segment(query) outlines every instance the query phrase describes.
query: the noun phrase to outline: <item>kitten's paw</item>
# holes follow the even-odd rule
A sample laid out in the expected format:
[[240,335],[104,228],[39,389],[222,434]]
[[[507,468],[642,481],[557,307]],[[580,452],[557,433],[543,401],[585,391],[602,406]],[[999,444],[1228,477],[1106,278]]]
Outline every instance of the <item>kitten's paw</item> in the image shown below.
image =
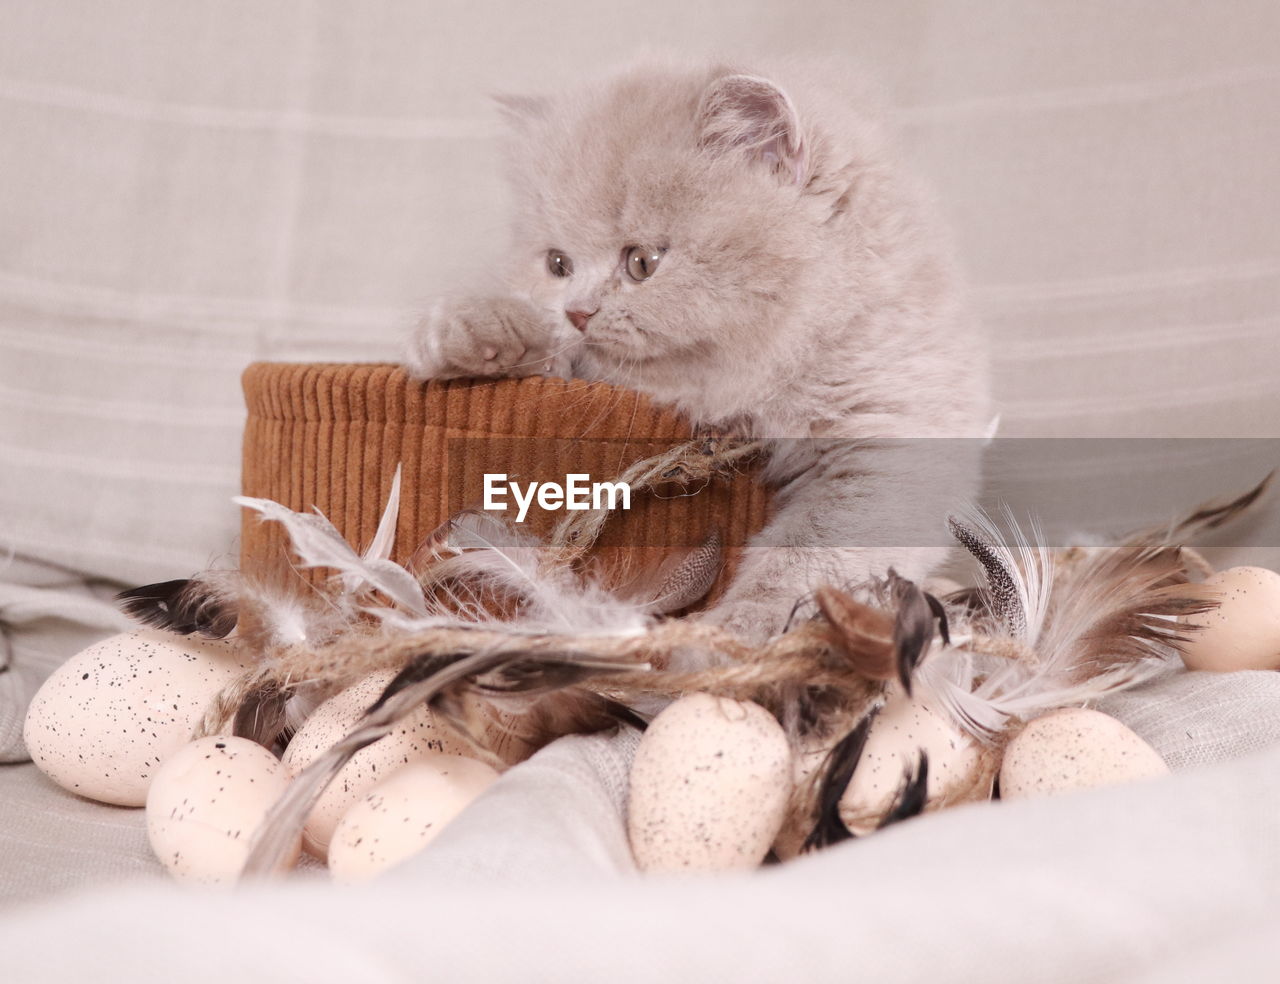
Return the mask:
[[524,300],[508,297],[484,297],[440,302],[419,325],[410,344],[406,367],[414,377],[424,379],[447,379],[465,377],[518,377],[538,375],[569,376],[569,346],[542,314]]

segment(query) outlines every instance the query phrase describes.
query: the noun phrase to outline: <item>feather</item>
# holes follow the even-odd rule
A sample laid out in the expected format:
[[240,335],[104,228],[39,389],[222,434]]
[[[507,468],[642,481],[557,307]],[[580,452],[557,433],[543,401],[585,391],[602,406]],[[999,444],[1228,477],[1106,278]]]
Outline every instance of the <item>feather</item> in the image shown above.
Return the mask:
[[1197,627],[1181,621],[1185,616],[1203,613],[1217,606],[1218,596],[1213,590],[1190,582],[1190,575],[1203,563],[1183,543],[1236,518],[1262,498],[1276,473],[1268,473],[1258,485],[1231,500],[1204,502],[1184,518],[1163,527],[1152,527],[1121,538],[1118,547],[1068,550],[1065,575],[1070,583],[1055,596],[1052,623],[1046,630],[1040,647],[1050,661],[1071,658],[1078,667],[1105,667],[1123,662],[1162,657],[1182,650]]
[[812,595],[818,609],[834,631],[836,642],[855,672],[867,679],[886,681],[897,679],[910,695],[912,675],[931,645],[936,630],[946,645],[950,642],[945,608],[938,600],[891,570],[887,579],[869,581],[865,588],[877,602],[896,609],[892,617],[880,608],[857,600],[847,593],[827,585],[819,586]]
[[316,644],[327,640],[354,621],[357,612],[340,597],[327,604],[316,603],[324,600],[301,594],[302,582],[297,582],[288,587],[269,588],[246,578],[240,585],[240,619],[237,625],[237,635],[246,651],[264,655],[277,646]]
[[[983,644],[985,655],[964,655],[955,650],[920,674],[930,702],[972,733],[990,740],[1013,719],[1025,720],[1057,707],[1086,704],[1141,682],[1162,669],[1165,659],[1183,648],[1196,630],[1184,617],[1213,609],[1218,600],[1212,590],[1189,580],[1193,555],[1172,540],[1221,525],[1257,501],[1271,479],[1270,474],[1259,486],[1225,503],[1202,505],[1183,521],[1134,533],[1114,547],[1068,550],[1056,565],[1048,551],[1037,544],[1039,533],[1033,526],[1030,539],[1021,532],[1006,511],[1013,545],[1004,545],[995,524],[984,519],[968,524],[951,518],[952,531],[987,571],[986,606],[999,630]],[[965,685],[981,679],[967,694]]]
[[650,723],[636,711],[619,701],[583,688],[571,687],[557,693],[544,696],[533,704],[529,713],[521,717],[523,740],[535,750],[566,734],[591,734],[624,725],[634,728],[643,733]]
[[1083,679],[1066,679],[1042,672],[1016,674],[1006,684],[980,688],[975,696],[988,700],[992,711],[1002,716],[1001,723],[992,733],[1003,730],[1011,720],[1027,721],[1057,708],[1088,705],[1148,680],[1163,668],[1159,660],[1121,665]]
[[1276,473],[1273,469],[1257,485],[1240,495],[1225,501],[1214,500],[1203,503],[1182,519],[1165,526],[1157,526],[1138,531],[1123,539],[1121,546],[1142,547],[1158,544],[1168,545],[1189,543],[1206,531],[1218,528],[1235,519],[1259,501],[1268,491]]
[[288,700],[286,701],[283,728],[278,738],[286,743],[292,738],[328,695],[329,688],[307,684],[301,684],[289,688]]
[[540,618],[554,612],[556,607],[549,584],[541,575],[542,543],[533,535],[517,530],[497,517],[473,510],[465,510],[452,517],[430,534],[414,555],[413,569],[425,595],[442,597],[449,607],[478,622],[515,614],[514,607],[523,604],[525,617]]
[[821,585],[814,592],[814,599],[821,613],[834,629],[841,650],[851,663],[854,671],[866,679],[887,681],[894,678],[898,670],[897,650],[894,636],[895,624],[894,618],[878,608],[859,602],[846,593],[827,585]]
[[[485,695],[488,712],[477,711],[475,700],[467,700],[459,695],[443,694],[431,704],[433,712],[469,742],[475,751],[499,767],[512,762],[505,752],[513,747],[519,749],[518,759],[522,760],[556,739],[568,734],[592,734],[626,725],[642,732],[648,728],[648,721],[625,704],[581,687],[570,686],[561,690],[532,698],[507,698]],[[518,700],[526,701],[525,706],[509,709]]]
[[149,626],[182,635],[198,635],[212,639],[223,639],[235,629],[239,616],[239,600],[236,588],[237,575],[223,572],[206,572],[190,578],[155,583],[123,591],[115,596],[124,613],[136,621]]
[[814,828],[805,839],[801,850],[805,852],[826,847],[855,837],[840,817],[839,806],[861,758],[873,723],[879,709],[875,708],[860,720],[857,726],[836,744],[828,755],[824,765],[817,795],[817,820]]
[[417,614],[426,614],[425,600],[418,582],[407,570],[387,559],[377,557],[361,558],[319,510],[312,514],[297,513],[271,500],[236,495],[233,502],[262,514],[264,519],[278,521],[289,535],[295,554],[304,566],[333,568],[339,572],[348,591],[377,590],[407,611]]
[[[394,545],[400,505],[402,465],[397,464],[387,502],[374,537],[362,557],[366,564],[373,564],[389,561]],[[360,588],[361,579],[356,573],[347,573],[342,576],[342,585],[347,592],[355,592]]]
[[532,535],[517,531],[496,516],[465,511],[449,521],[444,529],[435,531],[415,554],[417,577],[427,595],[446,599],[438,612],[459,611],[476,621],[487,621],[504,616],[506,621],[532,628],[584,634],[604,632],[641,632],[649,620],[643,605],[615,596],[596,583],[579,578],[573,571],[549,562],[552,554]]
[[227,638],[234,631],[241,651],[262,656],[275,646],[322,642],[350,622],[355,613],[336,602],[321,607],[299,592],[300,586],[269,588],[234,572],[208,571],[190,578],[143,586],[120,593],[117,598],[126,614],[144,624],[182,635],[198,635],[213,639]]
[[594,695],[599,697],[604,703],[606,712],[620,724],[629,726],[642,733],[646,732],[650,724],[650,720],[646,718],[633,708],[620,701],[598,695]]
[[949,639],[945,611],[937,600],[909,580],[901,577],[891,569],[888,574],[889,586],[897,607],[893,629],[893,646],[895,654],[896,674],[907,696],[911,696],[911,682],[914,671],[927,652],[934,636],[935,626],[939,626],[945,641]]
[[944,645],[950,645],[951,641],[949,627],[949,620],[946,607],[940,599],[928,592],[922,592],[925,600],[928,605],[933,616],[937,623],[937,631]]
[[462,552],[461,547],[455,548],[450,541],[450,535],[465,516],[476,515],[484,516],[473,509],[463,510],[446,520],[429,533],[410,556],[405,566],[410,573],[419,578],[428,571],[431,566],[450,557],[456,556]]
[[946,594],[939,599],[943,605],[962,612],[966,616],[972,617],[986,610],[984,590],[978,586],[960,587]]
[[704,543],[697,547],[667,557],[653,574],[628,587],[627,596],[632,598],[647,612],[655,614],[673,614],[701,600],[710,590],[719,575],[722,564],[722,538],[718,529],[713,529]]
[[1022,636],[1026,630],[1026,616],[1019,600],[1013,572],[991,543],[980,535],[976,529],[962,523],[954,516],[947,519],[949,528],[955,538],[981,565],[987,581],[986,599],[992,612],[1011,634]]
[[878,823],[877,830],[882,830],[894,824],[921,814],[926,806],[929,765],[927,753],[921,749],[918,761],[913,765],[907,765],[904,771],[903,779],[890,810]]
[[243,737],[269,748],[285,730],[288,704],[291,694],[276,681],[269,681],[251,693],[236,710],[232,725],[232,734],[237,737]]
[[438,707],[446,697],[456,696],[458,687],[472,686],[489,695],[511,696],[518,693],[527,697],[559,690],[601,673],[612,674],[647,669],[647,665],[585,653],[563,652],[546,655],[519,648],[487,649],[477,651],[424,656],[412,659],[388,685],[353,730],[298,775],[259,827],[242,873],[243,877],[261,876],[273,872],[294,842],[320,795],[355,754],[392,731],[402,719],[423,704]]
[[1179,617],[1205,612],[1217,606],[1214,590],[1188,582],[1184,558],[1179,548],[1100,548],[1073,566],[1068,581],[1055,596],[1049,620],[1037,646],[1043,661],[1054,666],[1069,667],[1076,676],[1083,670],[1146,659],[1159,659],[1182,649],[1196,627],[1178,621]]
[[241,873],[242,878],[262,877],[274,873],[292,849],[296,850],[297,838],[320,796],[341,770],[357,752],[383,737],[392,729],[365,725],[338,742],[291,781],[285,793],[272,807],[255,833],[250,852]]
[[946,522],[954,537],[982,566],[987,582],[984,598],[988,609],[1012,637],[1033,646],[1044,623],[1053,586],[1054,569],[1052,553],[1042,545],[1038,527],[1033,521],[1030,537],[1023,533],[1010,510],[1005,506],[1004,517],[1011,534],[1006,536],[997,524],[983,513],[976,511],[965,517],[949,516]]
[[402,464],[397,464],[387,502],[374,537],[364,555],[366,560],[385,560],[390,559],[394,545],[400,506],[401,492]]
[[993,705],[988,698],[974,693],[979,677],[974,654],[965,648],[954,646],[944,648],[917,667],[914,676],[914,694],[916,699],[951,720],[964,731],[979,737],[988,738],[998,733],[1008,721],[1008,716]]

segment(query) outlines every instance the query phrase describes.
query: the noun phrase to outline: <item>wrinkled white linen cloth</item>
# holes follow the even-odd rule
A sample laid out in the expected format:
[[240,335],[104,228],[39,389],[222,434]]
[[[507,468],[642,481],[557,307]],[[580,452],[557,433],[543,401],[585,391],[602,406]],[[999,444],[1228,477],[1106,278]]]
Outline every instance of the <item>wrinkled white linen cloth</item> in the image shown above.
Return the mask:
[[336,888],[314,876],[232,892],[189,892],[160,879],[11,908],[0,925],[8,979],[37,982],[99,978],[137,981],[404,981],[425,977],[453,981],[911,981],[1033,982],[1274,980],[1280,941],[1274,929],[1280,898],[1280,673],[1221,675],[1174,673],[1110,705],[1184,771],[1166,779],[1045,800],[982,804],[934,814],[789,864],[747,874],[677,878],[641,877],[633,872],[624,834],[626,777],[636,733],[563,739],[504,776],[426,851],[365,888]]
[[136,628],[109,600],[119,586],[20,556],[0,557],[0,763],[25,761],[28,757],[22,737],[23,722],[29,702],[50,672],[73,654],[113,632]]

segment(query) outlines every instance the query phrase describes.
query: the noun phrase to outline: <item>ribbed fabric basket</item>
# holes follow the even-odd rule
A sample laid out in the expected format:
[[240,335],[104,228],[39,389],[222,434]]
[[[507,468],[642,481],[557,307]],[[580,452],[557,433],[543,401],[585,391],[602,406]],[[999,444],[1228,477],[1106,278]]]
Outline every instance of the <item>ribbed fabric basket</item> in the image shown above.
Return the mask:
[[[255,363],[242,377],[248,412],[243,448],[243,490],[246,495],[272,499],[300,512],[316,507],[359,549],[373,538],[397,465],[403,465],[402,498],[394,558],[403,563],[428,534],[458,510],[482,506],[485,473],[504,473],[516,480],[564,482],[567,473],[586,473],[592,481],[610,481],[630,464],[691,437],[689,423],[634,392],[586,382],[544,378],[417,383],[394,365]],[[655,564],[668,548],[699,544],[716,528],[727,543],[727,562],[716,592],[728,581],[738,547],[765,522],[769,499],[749,468],[740,473],[690,493],[667,498],[637,492],[629,510],[610,519],[596,549],[596,557],[615,583],[637,567]],[[290,570],[287,542],[278,524],[264,523],[246,510],[242,526],[241,564],[244,571],[278,575]],[[526,526],[534,533],[545,533],[565,512],[531,509]]]

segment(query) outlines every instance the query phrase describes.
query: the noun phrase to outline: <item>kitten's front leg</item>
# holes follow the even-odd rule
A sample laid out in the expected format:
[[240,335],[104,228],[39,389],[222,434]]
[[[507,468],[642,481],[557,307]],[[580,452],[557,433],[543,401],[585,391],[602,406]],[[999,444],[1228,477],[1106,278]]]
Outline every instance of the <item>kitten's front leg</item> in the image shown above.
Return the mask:
[[784,630],[799,604],[809,600],[814,589],[824,584],[842,586],[855,584],[872,575],[883,576],[891,569],[910,580],[919,582],[946,559],[948,547],[864,548],[844,548],[809,546],[749,546],[744,553],[742,563],[730,587],[717,603],[703,616],[704,620],[728,629],[747,641],[760,644]]
[[800,452],[814,459],[780,488],[778,510],[771,523],[746,546],[740,567],[727,591],[704,618],[758,643],[781,631],[794,607],[821,584],[851,585],[873,575],[883,577],[891,569],[917,583],[937,568],[951,551],[944,518],[969,503],[979,487],[980,442],[957,440],[902,439],[875,442],[827,440],[801,443]]
[[555,323],[526,300],[510,296],[483,296],[440,301],[418,326],[411,341],[406,363],[412,376],[423,379],[446,379],[464,377],[519,377],[537,375],[569,376],[571,352],[580,340],[569,335],[570,329]]

